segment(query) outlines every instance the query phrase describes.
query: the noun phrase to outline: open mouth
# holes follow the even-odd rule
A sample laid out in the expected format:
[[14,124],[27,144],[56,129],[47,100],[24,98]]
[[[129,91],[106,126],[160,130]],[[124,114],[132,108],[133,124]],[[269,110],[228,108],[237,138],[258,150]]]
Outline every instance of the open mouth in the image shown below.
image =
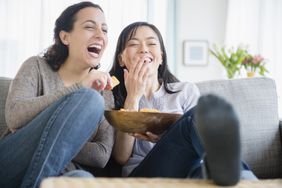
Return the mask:
[[154,59],[150,57],[146,57],[145,60],[146,61],[149,63],[152,63],[153,60]]
[[93,44],[94,45],[89,45],[91,46],[87,47],[88,52],[92,53],[93,55],[93,52],[96,56],[99,55],[102,49],[102,46],[101,45]]
[[145,62],[151,63],[153,60],[154,59],[150,57],[146,57],[144,61]]

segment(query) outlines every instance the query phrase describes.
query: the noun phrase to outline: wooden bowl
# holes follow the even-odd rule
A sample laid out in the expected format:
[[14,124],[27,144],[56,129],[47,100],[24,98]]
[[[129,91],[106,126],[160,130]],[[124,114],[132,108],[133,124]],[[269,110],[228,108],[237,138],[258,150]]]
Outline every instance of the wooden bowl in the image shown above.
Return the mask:
[[105,110],[105,116],[109,123],[115,128],[119,130],[124,132],[135,133],[144,133],[147,131],[149,131],[155,134],[159,134],[166,130],[167,128],[179,119],[182,115],[180,114],[171,113],[149,112],[126,111],[113,110]]

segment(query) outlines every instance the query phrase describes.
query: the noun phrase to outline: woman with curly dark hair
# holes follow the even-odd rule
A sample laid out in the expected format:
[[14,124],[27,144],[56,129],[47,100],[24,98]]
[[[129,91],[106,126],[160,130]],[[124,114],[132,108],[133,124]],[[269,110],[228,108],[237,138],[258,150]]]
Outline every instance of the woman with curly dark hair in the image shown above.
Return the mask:
[[92,176],[88,172],[80,170],[85,166],[98,167],[104,167],[110,156],[113,144],[113,129],[104,119],[104,99],[98,91],[112,89],[112,82],[109,74],[97,70],[100,64],[100,60],[108,41],[107,34],[107,26],[103,11],[100,6],[89,2],[80,2],[65,9],[56,21],[54,32],[54,43],[42,57],[38,56],[31,57],[24,62],[12,83],[7,98],[5,114],[8,128],[6,136],[0,140],[0,187],[38,187],[43,178],[65,174],[71,176]]

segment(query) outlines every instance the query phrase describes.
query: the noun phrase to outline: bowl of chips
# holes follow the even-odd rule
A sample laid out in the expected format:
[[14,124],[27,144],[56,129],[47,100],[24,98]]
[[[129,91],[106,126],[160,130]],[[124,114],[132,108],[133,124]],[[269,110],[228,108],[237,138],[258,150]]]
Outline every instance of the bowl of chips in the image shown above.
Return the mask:
[[164,113],[153,109],[153,110],[132,111],[120,110],[105,110],[104,114],[109,123],[116,129],[124,132],[133,133],[144,133],[148,131],[153,133],[156,134],[160,134],[164,132],[168,127],[174,123],[182,116],[181,114],[171,113]]

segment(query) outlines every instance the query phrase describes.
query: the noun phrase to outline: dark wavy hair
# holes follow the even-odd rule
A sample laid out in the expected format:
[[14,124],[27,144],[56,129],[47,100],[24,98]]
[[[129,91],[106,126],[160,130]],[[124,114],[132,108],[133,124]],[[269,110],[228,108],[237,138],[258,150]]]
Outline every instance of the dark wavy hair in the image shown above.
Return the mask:
[[44,54],[43,56],[54,71],[58,71],[61,65],[64,63],[68,56],[69,51],[67,46],[63,44],[61,40],[59,35],[61,31],[65,31],[68,32],[72,31],[74,23],[76,20],[76,15],[81,9],[89,7],[93,7],[99,9],[103,12],[102,8],[98,5],[91,2],[85,1],[75,4],[74,4],[65,9],[57,19],[55,23],[54,34],[54,44],[50,46]]
[[123,72],[124,67],[121,67],[119,63],[119,57],[126,47],[126,43],[135,35],[137,29],[143,26],[149,27],[150,28],[155,32],[158,37],[160,43],[162,54],[163,63],[159,66],[158,71],[158,78],[160,82],[163,82],[164,86],[166,92],[171,94],[172,93],[179,92],[177,91],[173,91],[169,88],[168,83],[179,82],[179,80],[169,71],[167,63],[167,56],[163,40],[160,31],[153,25],[149,23],[145,22],[134,22],[123,29],[123,30],[119,36],[117,44],[115,53],[112,67],[110,71],[110,75],[114,75],[120,82],[120,84],[113,89],[113,93],[115,101],[115,108],[118,109],[123,108],[124,103],[127,95],[126,89],[124,83],[124,70]]

